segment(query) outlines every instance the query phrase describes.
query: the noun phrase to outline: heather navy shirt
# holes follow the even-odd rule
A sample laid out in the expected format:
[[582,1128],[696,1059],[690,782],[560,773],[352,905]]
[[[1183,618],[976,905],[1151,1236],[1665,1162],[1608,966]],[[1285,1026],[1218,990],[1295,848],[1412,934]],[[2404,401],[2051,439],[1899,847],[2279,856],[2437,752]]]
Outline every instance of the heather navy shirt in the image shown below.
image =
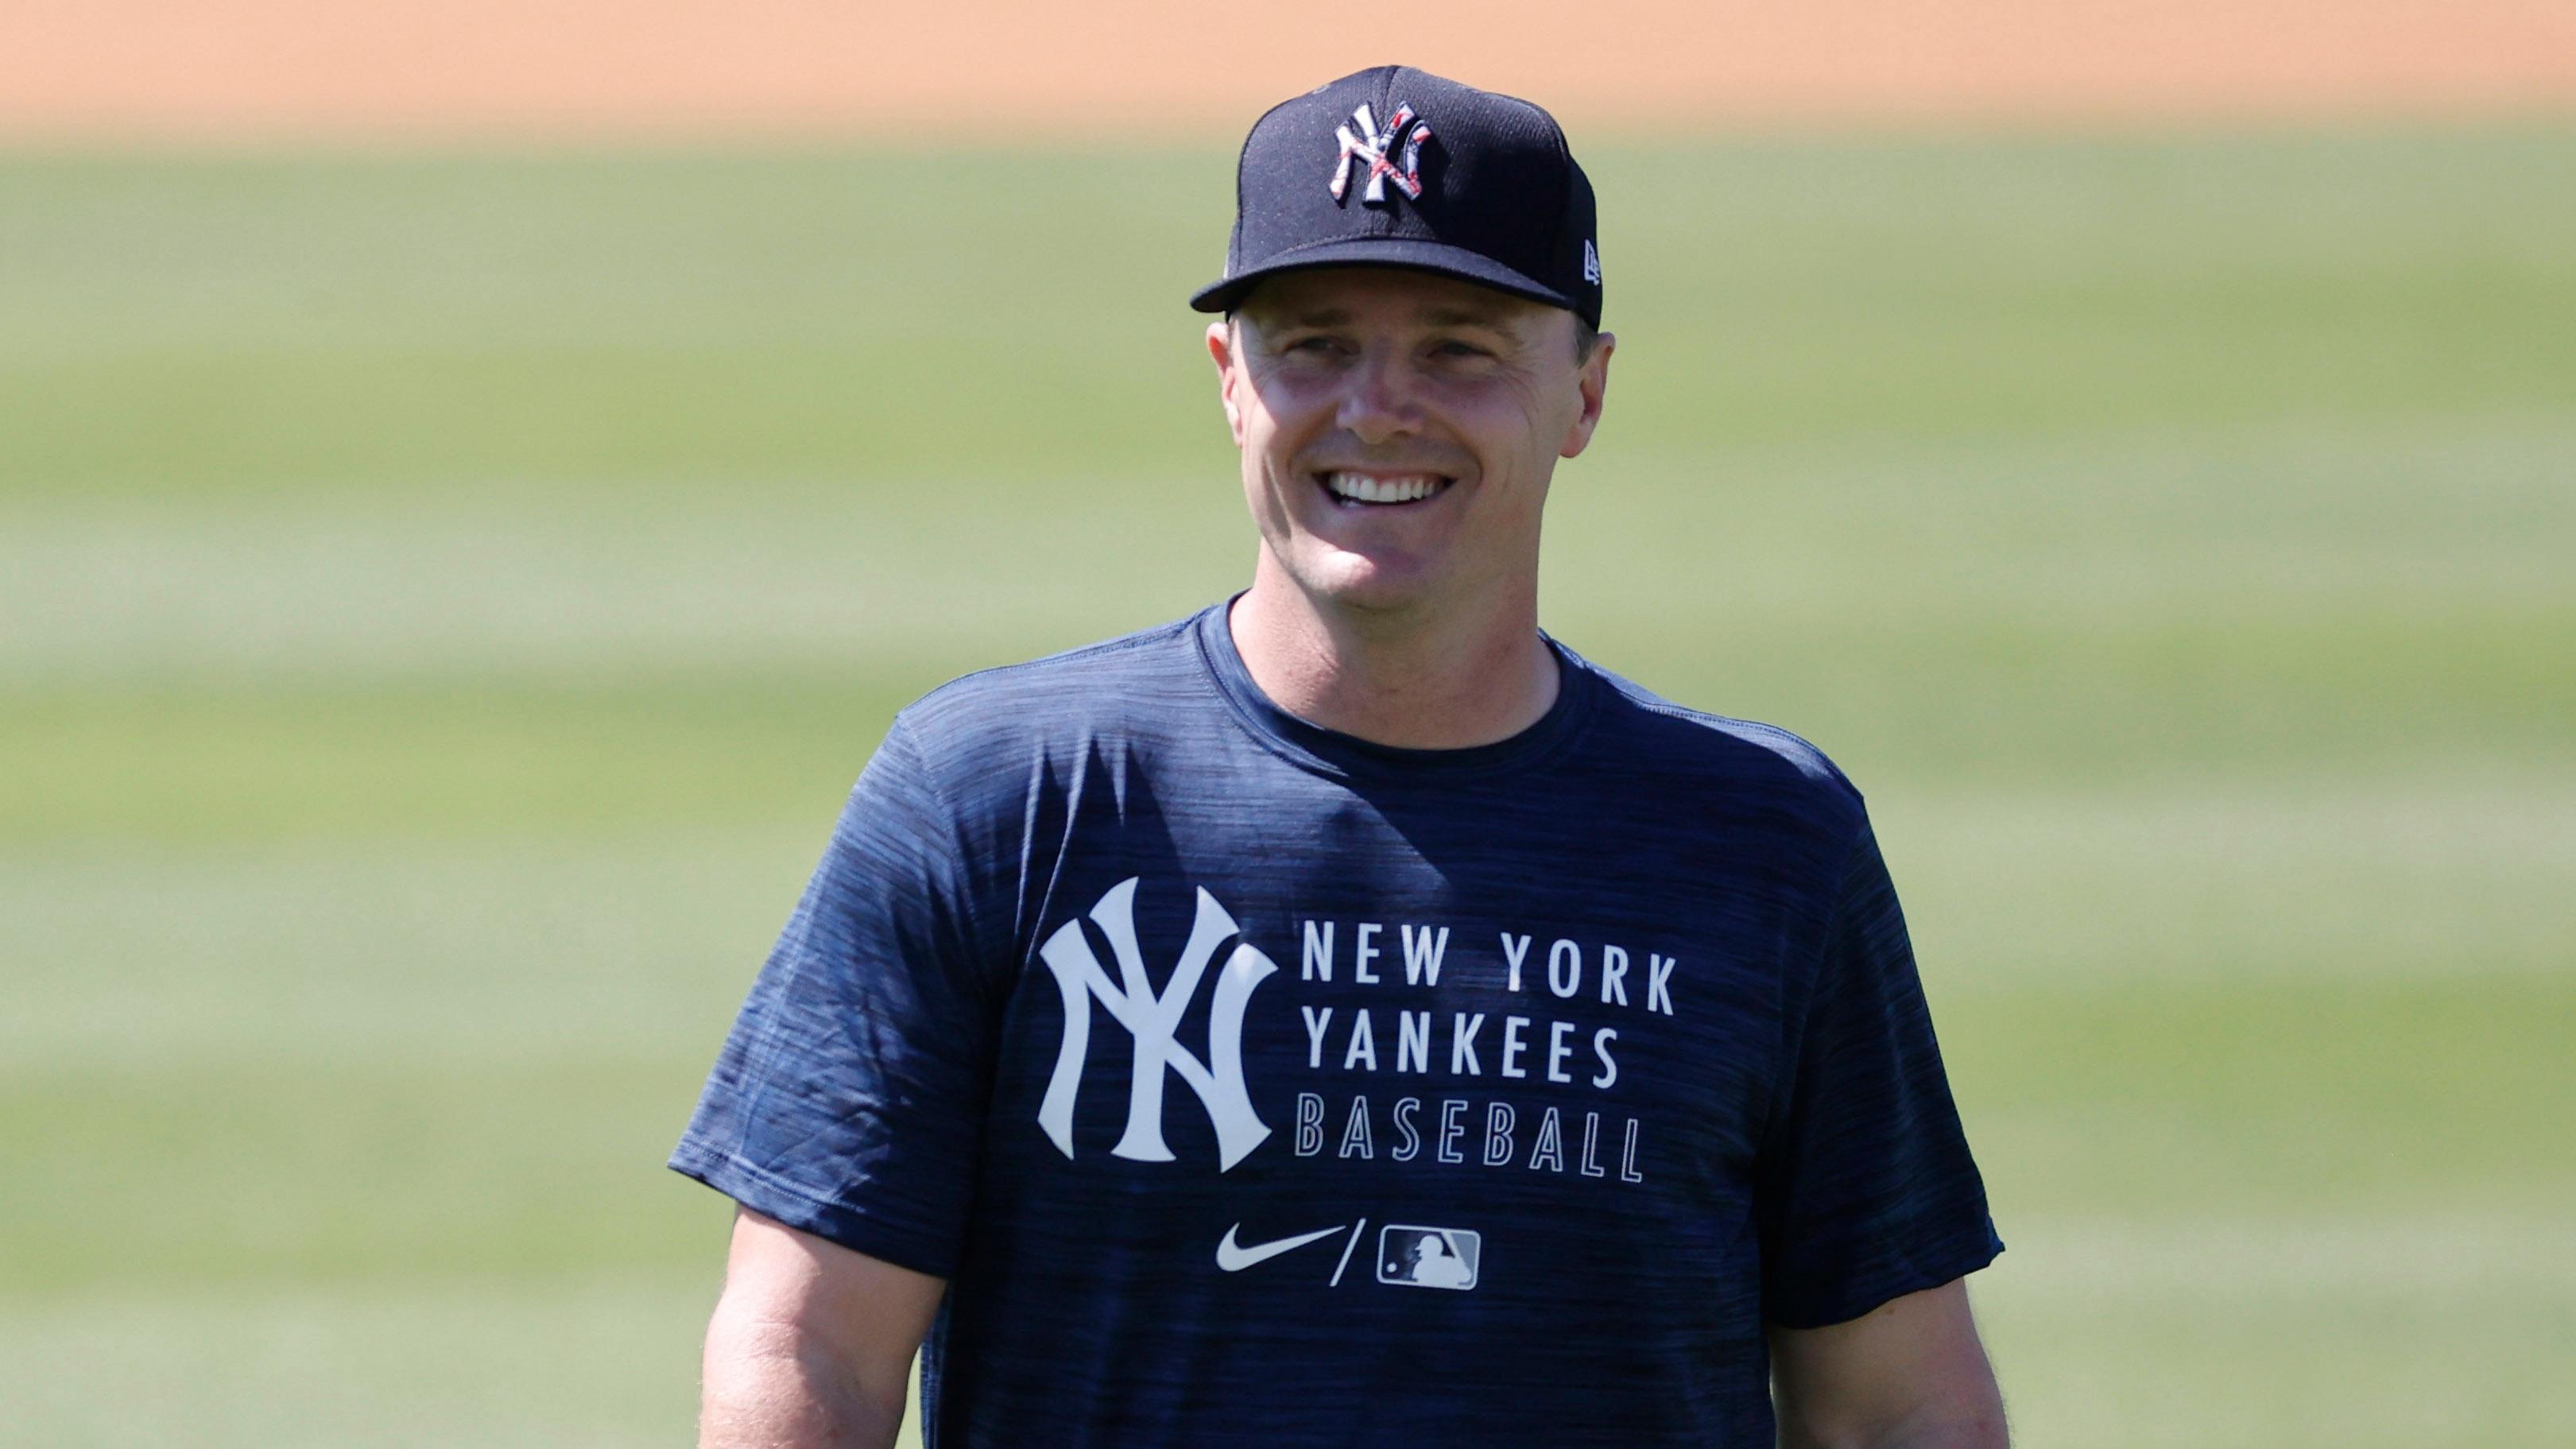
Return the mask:
[[936,1449],[1047,1446],[1773,1445],[1764,1325],[1828,1325],[1984,1266],[2001,1248],[1948,1089],[1900,913],[1858,793],[1815,748],[1780,730],[1678,708],[1561,648],[1558,700],[1529,730],[1493,745],[1433,752],[1375,745],[1297,720],[1258,692],[1217,607],[1175,625],[951,683],[902,712],[852,793],[826,854],[745,1005],[671,1165],[770,1217],[952,1285],[924,1354],[926,1442]]

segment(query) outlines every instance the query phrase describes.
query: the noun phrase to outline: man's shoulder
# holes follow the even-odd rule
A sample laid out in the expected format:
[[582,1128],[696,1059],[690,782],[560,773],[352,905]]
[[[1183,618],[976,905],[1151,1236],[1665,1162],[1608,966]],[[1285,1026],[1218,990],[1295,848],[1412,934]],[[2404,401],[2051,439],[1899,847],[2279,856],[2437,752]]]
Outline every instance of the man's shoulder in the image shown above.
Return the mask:
[[1609,698],[1607,743],[1615,759],[1628,769],[1682,786],[1697,784],[1728,791],[1754,789],[1777,792],[1823,814],[1857,821],[1865,808],[1858,788],[1822,748],[1793,731],[1771,723],[1722,714],[1681,704],[1604,667],[1584,661]]
[[1034,659],[977,670],[940,685],[897,713],[896,728],[926,758],[1063,735],[1084,735],[1134,722],[1159,703],[1204,687],[1194,631],[1200,616],[1195,615]]

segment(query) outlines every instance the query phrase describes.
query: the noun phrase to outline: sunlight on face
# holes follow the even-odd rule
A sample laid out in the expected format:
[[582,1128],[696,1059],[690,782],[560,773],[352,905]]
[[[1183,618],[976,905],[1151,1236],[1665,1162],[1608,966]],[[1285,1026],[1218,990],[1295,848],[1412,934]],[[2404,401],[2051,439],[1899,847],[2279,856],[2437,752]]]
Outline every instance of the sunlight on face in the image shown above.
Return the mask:
[[1438,609],[1535,587],[1541,513],[1556,460],[1582,451],[1597,420],[1610,339],[1578,365],[1572,313],[1436,274],[1372,267],[1310,269],[1265,280],[1230,322],[1211,327],[1208,341],[1242,461],[1243,485],[1269,561],[1319,606],[1366,610]]

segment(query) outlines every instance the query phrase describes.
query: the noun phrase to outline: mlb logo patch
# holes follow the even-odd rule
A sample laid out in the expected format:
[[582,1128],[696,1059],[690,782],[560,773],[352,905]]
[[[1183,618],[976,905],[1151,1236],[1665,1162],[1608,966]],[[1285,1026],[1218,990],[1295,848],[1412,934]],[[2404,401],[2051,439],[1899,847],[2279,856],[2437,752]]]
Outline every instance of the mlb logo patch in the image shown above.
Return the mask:
[[1481,1258],[1481,1234],[1472,1230],[1415,1225],[1388,1225],[1382,1229],[1378,1246],[1377,1281],[1395,1286],[1471,1290],[1479,1282]]

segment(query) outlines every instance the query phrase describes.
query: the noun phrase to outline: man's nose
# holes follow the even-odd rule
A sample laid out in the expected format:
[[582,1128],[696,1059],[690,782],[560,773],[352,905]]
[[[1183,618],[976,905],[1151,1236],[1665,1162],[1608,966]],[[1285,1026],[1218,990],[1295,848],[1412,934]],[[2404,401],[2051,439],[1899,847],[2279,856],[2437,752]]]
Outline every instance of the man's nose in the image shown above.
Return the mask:
[[1340,427],[1366,443],[1375,443],[1418,430],[1419,419],[1411,379],[1401,357],[1372,350],[1352,369],[1336,420]]

